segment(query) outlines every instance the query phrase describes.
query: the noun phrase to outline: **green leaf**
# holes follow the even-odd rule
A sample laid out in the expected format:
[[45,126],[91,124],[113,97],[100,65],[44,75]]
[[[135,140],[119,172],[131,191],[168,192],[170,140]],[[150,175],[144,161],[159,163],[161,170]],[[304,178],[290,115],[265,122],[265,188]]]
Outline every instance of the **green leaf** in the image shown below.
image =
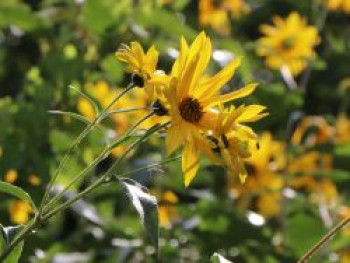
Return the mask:
[[37,212],[37,208],[35,204],[32,200],[29,194],[19,187],[13,185],[5,182],[0,181],[0,192],[2,192],[16,197],[24,201],[28,201]]
[[124,74],[122,64],[118,61],[114,55],[111,55],[107,56],[102,60],[101,65],[102,69],[107,73],[109,78],[114,82],[120,82],[122,79]]
[[230,263],[232,262],[228,260],[219,254],[218,253],[214,253],[211,257],[210,262],[213,263]]
[[92,0],[88,0],[84,3],[83,12],[83,22],[90,31],[94,33],[99,34],[103,33],[109,26],[113,24],[114,20],[113,15],[111,11],[111,1],[102,0],[98,1]]
[[[3,228],[2,226],[1,226],[4,237],[6,243],[6,247],[11,243],[16,235],[23,227],[24,226],[11,226]],[[21,241],[16,245],[3,262],[4,263],[17,263],[21,255],[24,243],[24,241]]]
[[190,27],[186,26],[186,24],[182,23],[176,15],[177,14],[164,10],[157,9],[152,12],[137,12],[134,16],[135,21],[143,26],[147,28],[158,28],[171,35],[172,36],[176,35],[177,36],[183,36],[187,39],[194,39],[197,33]]
[[8,5],[1,3],[0,6],[0,28],[13,24],[19,27],[25,31],[33,30],[34,29],[41,25],[41,21],[35,14],[31,12],[30,8],[26,5],[24,4]]
[[301,256],[325,234],[325,229],[323,224],[321,220],[317,216],[310,213],[302,212],[298,212],[300,213],[295,214],[287,219],[286,226],[286,242],[289,247],[295,252],[297,257]]
[[157,252],[158,252],[159,227],[158,210],[157,202],[156,198],[148,193],[146,188],[135,182],[129,179],[118,179],[123,185],[133,205],[137,211],[144,226],[146,230],[148,236],[150,240],[155,247]]
[[7,244],[6,234],[4,230],[4,228],[0,223],[0,255],[4,250],[6,248]]
[[87,118],[79,114],[72,112],[68,112],[56,110],[52,110],[48,111],[50,114],[61,115],[66,115],[82,122],[87,124],[91,124],[91,121]]

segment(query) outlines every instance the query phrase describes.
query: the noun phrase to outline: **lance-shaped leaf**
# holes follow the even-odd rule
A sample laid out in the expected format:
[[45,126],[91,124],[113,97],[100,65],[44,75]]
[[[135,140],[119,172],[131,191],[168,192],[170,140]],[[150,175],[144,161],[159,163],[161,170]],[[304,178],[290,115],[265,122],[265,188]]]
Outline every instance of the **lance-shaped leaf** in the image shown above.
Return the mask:
[[210,262],[213,263],[232,263],[232,262],[228,260],[219,254],[218,253],[214,253],[211,257]]
[[[24,226],[14,226],[4,227],[0,224],[0,255],[5,251],[14,239],[16,235],[23,227]],[[2,263],[16,263],[18,262],[21,255],[24,243],[24,241],[21,241],[15,246]]]
[[133,205],[137,211],[144,226],[146,230],[148,236],[155,247],[158,254],[159,223],[158,214],[158,209],[157,202],[156,198],[148,193],[146,188],[137,183],[132,180],[128,179],[119,179],[122,184],[123,184],[124,188],[127,192],[130,199]]
[[8,183],[0,181],[0,192],[8,194],[16,197],[22,200],[30,203],[35,211],[37,211],[36,205],[35,204],[32,200],[29,194],[27,193],[22,189],[21,188]]
[[6,232],[5,234],[4,228],[0,223],[0,254],[4,251],[7,245]]

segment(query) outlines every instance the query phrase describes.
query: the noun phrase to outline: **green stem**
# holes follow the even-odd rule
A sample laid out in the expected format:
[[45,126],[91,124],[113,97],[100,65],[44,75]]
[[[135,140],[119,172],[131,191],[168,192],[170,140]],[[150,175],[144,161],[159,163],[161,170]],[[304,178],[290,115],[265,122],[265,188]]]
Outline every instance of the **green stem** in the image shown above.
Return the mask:
[[25,237],[26,236],[31,233],[32,230],[36,227],[38,219],[36,216],[32,221],[29,222],[26,226],[15,238],[11,243],[9,246],[7,246],[0,256],[0,262],[2,262],[8,257],[9,253],[13,250],[15,246],[19,244]]
[[165,122],[165,124],[154,127],[149,130],[141,137],[135,142],[129,146],[126,150],[112,165],[99,179],[90,186],[78,194],[78,195],[62,204],[57,207],[43,216],[42,219],[43,221],[48,219],[57,213],[65,209],[71,205],[71,204],[87,195],[88,194],[97,187],[104,183],[107,179],[107,182],[110,176],[111,176],[114,169],[127,155],[130,151],[140,144],[151,135],[155,132],[169,124]]
[[335,234],[336,234],[345,226],[350,222],[350,216],[349,216],[340,222],[333,228],[324,236],[310,249],[306,252],[298,262],[299,263],[306,263],[316,252],[332,238],[333,238]]
[[168,122],[161,125],[157,125],[149,129],[145,134],[132,144],[130,145],[119,159],[115,161],[113,165],[109,169],[109,170],[90,186],[78,194],[73,198],[64,203],[40,217],[37,215],[33,221],[27,225],[26,229],[18,234],[15,239],[6,249],[0,256],[0,262],[4,260],[18,243],[21,241],[33,230],[42,222],[47,220],[56,214],[66,209],[72,204],[78,200],[84,197],[99,186],[103,184],[111,175],[117,165],[121,163],[121,162],[128,154],[131,150],[140,144],[154,133],[159,130],[167,126],[168,126],[169,122]]
[[139,120],[127,131],[125,135],[116,141],[112,146],[107,148],[86,168],[73,178],[63,190],[55,196],[46,204],[44,208],[44,212],[48,210],[55,202],[59,200],[70,187],[79,181],[83,179],[85,175],[110,153],[112,149],[113,148],[117,146],[125,140],[132,133],[133,133],[140,124],[149,118],[155,113],[151,112]]
[[60,173],[68,160],[77,147],[80,143],[87,135],[98,123],[100,121],[100,117],[104,115],[115,103],[118,100],[128,92],[134,87],[131,83],[127,88],[118,94],[106,108],[104,108],[102,112],[95,118],[93,122],[90,123],[78,137],[73,144],[69,150],[65,155],[59,165],[53,177],[50,181],[47,187],[40,205],[39,211],[39,215],[43,214],[42,213],[43,208],[51,190]]

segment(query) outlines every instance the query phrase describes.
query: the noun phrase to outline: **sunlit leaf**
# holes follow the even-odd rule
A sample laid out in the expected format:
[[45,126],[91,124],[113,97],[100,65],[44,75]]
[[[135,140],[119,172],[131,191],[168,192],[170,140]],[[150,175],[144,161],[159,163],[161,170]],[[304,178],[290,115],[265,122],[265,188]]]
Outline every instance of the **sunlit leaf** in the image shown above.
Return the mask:
[[[4,239],[2,242],[5,242],[6,249],[9,245],[14,239],[17,234],[23,227],[24,226],[16,226],[2,227],[0,224],[2,234],[3,234]],[[21,241],[16,245],[3,262],[4,263],[17,263],[21,255],[24,243],[24,241]],[[1,240],[0,242],[0,246],[1,246]]]
[[155,248],[158,250],[159,227],[158,210],[157,202],[156,198],[148,193],[144,187],[137,183],[129,179],[120,179],[120,180],[128,194],[129,197],[133,205],[137,211],[144,226],[146,230],[147,234]]
[[19,187],[13,185],[5,182],[0,181],[0,192],[8,194],[16,197],[31,204],[34,209],[37,210],[35,203],[32,200],[29,194]]
[[214,263],[230,263],[232,262],[228,260],[219,254],[218,253],[214,253],[211,258],[210,260],[212,260],[209,262]]

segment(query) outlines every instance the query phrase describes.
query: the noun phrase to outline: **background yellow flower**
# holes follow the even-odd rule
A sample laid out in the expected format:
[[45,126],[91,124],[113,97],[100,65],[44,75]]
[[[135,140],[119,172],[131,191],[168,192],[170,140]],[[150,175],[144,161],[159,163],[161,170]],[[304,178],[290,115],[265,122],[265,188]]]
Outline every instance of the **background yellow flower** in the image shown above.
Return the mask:
[[259,56],[265,57],[265,61],[267,66],[273,69],[279,69],[284,66],[288,67],[294,77],[295,76],[299,75],[306,67],[311,60],[315,58],[316,54],[314,50],[315,46],[320,43],[320,38],[318,34],[318,30],[313,26],[307,25],[306,19],[296,12],[292,12],[288,17],[284,19],[278,16],[273,17],[274,26],[268,25],[263,25],[259,28],[265,36],[259,39],[258,46],[256,51]]

